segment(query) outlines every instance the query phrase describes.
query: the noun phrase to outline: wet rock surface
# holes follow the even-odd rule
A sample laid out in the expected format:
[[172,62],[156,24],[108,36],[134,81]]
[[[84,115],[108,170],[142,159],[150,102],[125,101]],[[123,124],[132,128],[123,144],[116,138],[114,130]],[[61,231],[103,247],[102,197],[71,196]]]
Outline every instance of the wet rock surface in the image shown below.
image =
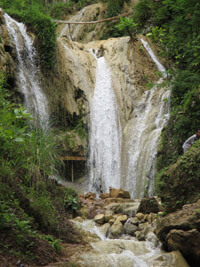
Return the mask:
[[184,205],[182,209],[167,215],[167,216],[158,219],[157,227],[155,232],[165,247],[168,251],[179,250],[192,266],[199,266],[200,262],[200,200],[193,204]]
[[154,197],[146,197],[148,198],[143,198],[140,203],[138,210],[138,212],[145,213],[143,214],[153,213],[157,213],[162,210],[161,206],[158,202],[158,200]]

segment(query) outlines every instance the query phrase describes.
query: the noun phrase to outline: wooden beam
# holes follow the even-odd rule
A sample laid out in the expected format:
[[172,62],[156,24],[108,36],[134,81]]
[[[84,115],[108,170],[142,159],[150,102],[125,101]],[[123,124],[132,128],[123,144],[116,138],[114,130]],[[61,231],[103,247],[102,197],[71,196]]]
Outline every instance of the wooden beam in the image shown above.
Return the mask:
[[74,182],[74,171],[73,160],[72,162],[72,167],[71,165],[72,171],[72,182]]
[[87,159],[87,157],[80,157],[70,156],[66,156],[64,157],[60,157],[60,160],[64,160],[75,161],[86,161]]
[[129,12],[127,12],[123,14],[113,17],[106,19],[104,19],[96,21],[80,22],[65,21],[61,20],[57,20],[53,19],[52,21],[54,22],[66,24],[96,24],[105,22],[109,21],[116,20],[120,19],[120,17],[125,17],[130,15],[134,12],[131,11]]

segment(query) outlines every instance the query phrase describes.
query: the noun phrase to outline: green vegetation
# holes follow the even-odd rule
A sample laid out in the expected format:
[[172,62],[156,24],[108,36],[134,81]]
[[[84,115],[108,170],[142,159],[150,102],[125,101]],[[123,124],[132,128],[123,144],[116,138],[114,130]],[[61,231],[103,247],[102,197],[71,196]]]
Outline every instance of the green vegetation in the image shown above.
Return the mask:
[[107,16],[108,18],[113,17],[119,15],[123,7],[125,0],[108,0],[107,3]]
[[[36,256],[39,242],[47,263],[52,260],[55,260],[55,253],[60,252],[60,235],[64,241],[73,242],[77,242],[76,234],[69,222],[66,226],[66,221],[63,217],[78,209],[78,197],[76,193],[73,189],[65,189],[56,185],[55,181],[49,178],[51,175],[56,173],[56,168],[59,164],[58,160],[59,156],[56,142],[51,132],[47,133],[31,126],[32,116],[20,105],[11,102],[12,96],[7,88],[6,76],[0,73],[0,115],[1,119],[0,124],[0,237],[0,254],[17,256],[25,261],[40,264],[41,259],[41,255]],[[47,252],[53,255],[50,258],[45,256]]]
[[199,192],[200,162],[200,153],[199,151],[200,141],[197,141],[183,156],[179,157],[177,162],[164,169],[157,175],[156,182],[157,191],[159,195],[167,210],[168,211],[172,211],[183,206],[183,205],[188,203],[192,203],[198,200],[200,196]]
[[19,21],[21,21],[25,23],[29,30],[36,34],[37,38],[37,46],[40,58],[40,62],[41,66],[45,71],[52,68],[55,62],[56,39],[55,30],[55,26],[50,17],[44,13],[44,8],[41,1],[34,1],[30,6],[30,1],[8,1],[0,0],[0,6],[3,7],[8,14],[14,17]]
[[[189,153],[181,157],[183,153],[182,148],[183,142],[190,136],[195,133],[199,126],[200,110],[199,112],[200,100],[200,45],[199,47],[200,31],[199,27],[200,21],[200,4],[198,0],[166,0],[155,2],[148,0],[141,0],[136,6],[134,10],[134,20],[140,27],[142,31],[147,33],[147,36],[151,37],[153,42],[157,43],[162,49],[162,55],[168,58],[172,66],[170,71],[172,75],[171,86],[172,90],[171,99],[171,111],[169,123],[162,133],[162,139],[158,153],[157,168],[159,172],[156,179],[157,187],[157,192],[162,198],[168,208],[172,205],[174,209],[183,205],[183,204],[197,199],[194,195],[199,189],[198,183],[194,181],[199,176],[197,164],[199,155],[198,151]],[[192,188],[196,184],[196,189],[193,195],[193,189],[189,190],[191,196],[190,199],[186,192],[181,191],[181,188],[188,186]],[[180,180],[182,180],[181,185],[177,190],[174,184]]]
[[134,42],[138,39],[136,38],[137,28],[137,24],[132,20],[134,19],[128,18],[124,17],[126,18],[120,18],[120,22],[118,23],[116,27],[120,30],[118,31],[126,32],[128,33],[132,41]]

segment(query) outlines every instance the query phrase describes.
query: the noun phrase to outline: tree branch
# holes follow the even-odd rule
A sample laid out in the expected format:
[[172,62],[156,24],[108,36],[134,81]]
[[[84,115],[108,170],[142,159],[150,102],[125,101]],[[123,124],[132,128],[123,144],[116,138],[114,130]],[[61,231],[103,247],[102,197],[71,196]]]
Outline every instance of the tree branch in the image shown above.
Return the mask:
[[74,22],[70,21],[56,20],[53,19],[53,22],[61,23],[66,24],[96,24],[105,22],[114,20],[118,20],[121,16],[122,17],[128,16],[134,12],[131,11],[129,12],[127,12],[123,14],[113,17],[106,19],[96,21],[84,22]]

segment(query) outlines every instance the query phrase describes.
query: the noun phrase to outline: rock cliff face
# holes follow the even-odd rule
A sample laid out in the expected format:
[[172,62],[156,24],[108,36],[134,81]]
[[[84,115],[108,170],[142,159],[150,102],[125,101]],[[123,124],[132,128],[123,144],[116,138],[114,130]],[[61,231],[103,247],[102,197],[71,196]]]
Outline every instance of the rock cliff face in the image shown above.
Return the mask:
[[[132,184],[134,173],[129,177],[129,184],[125,178],[133,168],[128,166],[132,160],[129,156],[132,152],[131,150],[128,156],[127,152],[135,142],[142,143],[137,140],[137,136],[131,137],[133,132],[136,132],[135,127],[139,129],[141,120],[140,115],[146,108],[149,97],[147,85],[155,83],[158,79],[156,73],[157,69],[156,65],[151,58],[139,38],[135,43],[131,42],[129,37],[113,38],[107,40],[91,41],[98,38],[98,32],[101,28],[96,27],[91,31],[86,30],[82,44],[79,36],[83,36],[83,30],[88,25],[76,25],[71,27],[69,34],[68,27],[62,26],[58,26],[57,51],[57,61],[54,72],[43,79],[44,88],[48,96],[53,120],[62,126],[74,129],[80,124],[89,125],[89,118],[90,106],[94,91],[96,76],[96,60],[92,52],[97,51],[97,57],[104,56],[112,77],[112,86],[118,106],[120,120],[122,128],[122,150],[121,154],[124,161],[122,164],[122,176],[121,187],[127,190],[135,187],[134,197],[143,197],[144,181],[136,186]],[[142,137],[145,143],[149,138],[151,132],[152,134],[152,139],[157,133],[152,132],[156,128],[155,121],[159,113],[158,108],[162,102],[161,95],[167,90],[163,88],[155,93],[151,101],[151,111],[146,112],[148,125],[143,119],[143,123],[146,127],[145,136]],[[105,11],[104,5],[96,4],[85,8],[70,19],[74,21],[88,21],[100,19]],[[87,138],[83,139],[75,137],[75,146],[70,150],[80,154],[84,153],[84,147],[87,147]],[[143,144],[144,150],[139,158],[148,157],[153,157],[154,152],[151,149],[147,150]],[[153,172],[150,165],[148,170],[144,171],[145,168],[141,165],[139,171],[148,173]],[[140,173],[139,176],[145,176]],[[95,31],[96,37],[93,36]],[[148,178],[151,174],[147,174]],[[139,192],[137,196],[135,192]]]
[[15,64],[13,59],[12,56],[14,57],[14,49],[10,43],[10,42],[7,29],[5,25],[5,23],[3,15],[4,13],[2,9],[0,7],[0,71],[8,75],[10,79],[10,82],[13,81],[14,77]]

